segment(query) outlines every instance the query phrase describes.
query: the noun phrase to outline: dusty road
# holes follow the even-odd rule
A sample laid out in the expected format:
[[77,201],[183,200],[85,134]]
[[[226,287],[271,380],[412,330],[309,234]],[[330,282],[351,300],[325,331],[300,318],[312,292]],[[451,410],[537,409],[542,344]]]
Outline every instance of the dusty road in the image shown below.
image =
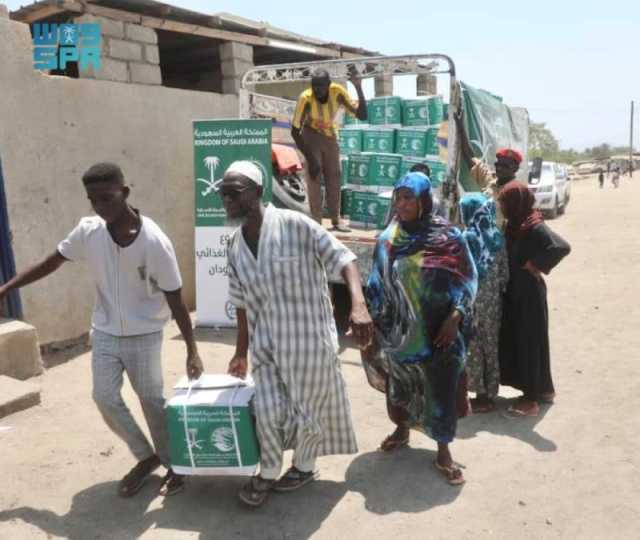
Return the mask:
[[[0,432],[2,484],[0,491],[0,538],[4,540],[45,538],[114,539],[253,538],[257,539],[492,538],[639,538],[640,532],[640,365],[638,354],[640,347],[640,175],[632,182],[624,177],[620,189],[597,190],[595,179],[574,182],[573,198],[566,215],[549,223],[572,243],[573,251],[549,279],[553,371],[558,393],[557,403],[535,419],[507,419],[502,413],[515,393],[504,389],[498,412],[462,420],[453,450],[456,459],[466,465],[467,484],[460,488],[448,487],[431,468],[435,444],[420,434],[413,434],[410,448],[386,456],[375,448],[390,429],[382,395],[367,387],[356,350],[348,348],[341,355],[352,402],[360,448],[359,455],[320,459],[321,480],[293,496],[273,495],[263,509],[248,512],[235,501],[242,478],[200,478],[191,480],[185,493],[165,500],[157,496],[158,476],[130,501],[115,496],[116,481],[133,465],[131,456],[103,424],[90,398],[90,361],[87,353],[48,371],[43,379],[43,406],[4,419],[0,424],[14,429]],[[232,351],[233,333],[198,332],[208,372],[223,371]],[[166,330],[165,367],[167,392],[183,370],[183,349],[173,325]]]

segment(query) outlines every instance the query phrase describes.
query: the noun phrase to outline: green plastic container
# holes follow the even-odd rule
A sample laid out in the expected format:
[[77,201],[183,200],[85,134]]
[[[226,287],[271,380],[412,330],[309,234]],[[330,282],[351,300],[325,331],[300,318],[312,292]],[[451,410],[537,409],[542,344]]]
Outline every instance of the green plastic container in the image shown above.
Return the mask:
[[403,100],[403,109],[402,122],[403,126],[425,126],[429,125],[429,113],[427,100],[423,99],[416,99],[412,100]]
[[349,172],[348,157],[344,157],[340,159],[341,173],[341,186],[344,187],[348,184],[348,176]]
[[426,160],[427,165],[431,168],[431,174],[430,178],[433,188],[440,186],[446,179],[447,165],[440,161],[430,160]]
[[338,134],[338,142],[341,155],[348,155],[354,153],[358,153],[362,151],[362,129],[358,128],[342,128]]
[[441,96],[430,96],[425,98],[409,100],[404,100],[402,110],[402,122],[403,126],[427,126],[441,123],[443,120],[443,102]]
[[442,96],[430,96],[426,98],[428,110],[429,125],[434,125],[442,123],[444,116],[444,112],[443,101]]
[[425,163],[427,161],[423,158],[413,157],[407,156],[403,156],[399,174],[398,179],[399,179],[405,176],[415,164]]
[[362,129],[362,152],[391,153],[394,151],[395,133],[393,128],[372,128]]
[[365,153],[350,155],[349,160],[348,184],[351,188],[363,191],[374,192],[392,188],[398,177],[402,161],[402,156],[395,154],[384,154]]
[[422,158],[408,157],[403,157],[400,172],[399,178],[401,178],[409,172],[412,167],[416,164],[424,163],[428,165],[431,171],[430,179],[434,188],[440,185],[445,181],[447,165],[438,160]]
[[352,196],[353,190],[349,188],[343,188],[341,191],[341,214],[344,218],[350,216]]
[[391,202],[391,198],[386,194],[382,195],[365,191],[354,190],[352,194],[350,216],[350,224],[355,227],[367,229],[379,229],[383,227],[385,218]]
[[427,133],[429,128],[411,127],[413,128],[401,128],[396,130],[396,137],[395,152],[404,156],[422,157],[427,154]]
[[392,96],[386,97],[373,98],[367,101],[368,121],[370,125],[376,125],[401,124],[402,120],[402,99],[399,97]]
[[432,158],[434,160],[438,160],[440,152],[439,153],[438,134],[441,125],[433,125],[426,128],[426,138],[425,155]]
[[260,451],[255,431],[254,422],[250,409],[250,402],[254,394],[253,382],[239,380],[229,376],[205,375],[189,390],[189,381],[185,376],[175,387],[175,394],[169,401],[166,407],[170,446],[170,459],[173,470],[179,474],[202,475],[253,475],[259,461]]

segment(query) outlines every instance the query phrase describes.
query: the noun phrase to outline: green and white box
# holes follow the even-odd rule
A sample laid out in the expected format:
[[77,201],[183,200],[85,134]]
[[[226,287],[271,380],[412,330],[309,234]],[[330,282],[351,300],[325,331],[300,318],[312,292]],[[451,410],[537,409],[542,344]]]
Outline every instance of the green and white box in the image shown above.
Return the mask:
[[203,375],[199,380],[190,382],[187,377],[183,377],[174,388],[175,392],[167,405],[167,417],[170,441],[171,466],[176,473],[190,475],[253,475],[259,462],[260,452],[255,430],[254,421],[250,409],[250,402],[255,392],[253,383],[251,379],[242,380],[228,375]]
[[370,125],[376,125],[401,124],[402,120],[402,100],[400,97],[390,96],[369,99],[367,102],[368,120]]
[[404,156],[422,157],[426,155],[427,151],[427,147],[428,127],[421,128],[419,127],[413,127],[411,128],[401,128],[396,130],[396,139],[395,152]]
[[432,159],[438,160],[440,153],[440,149],[438,141],[438,133],[440,129],[440,124],[436,125],[432,125],[426,128],[426,150],[425,155]]
[[441,96],[430,96],[426,98],[407,100],[403,100],[402,115],[402,122],[404,126],[427,126],[441,123],[443,120],[443,101]]
[[348,188],[343,188],[341,191],[341,215],[344,217],[349,217],[351,209],[352,189]]
[[434,160],[428,159],[430,160],[425,160],[426,164],[431,168],[431,174],[430,178],[432,185],[434,188],[439,186],[446,181],[446,177],[447,165],[440,161]]
[[349,155],[349,172],[348,176],[349,186],[354,189],[375,192],[393,187],[398,177],[402,160],[402,157],[396,154],[366,153]]
[[353,190],[351,201],[350,225],[359,228],[368,229],[379,229],[383,227],[385,218],[391,202],[390,191],[383,194],[372,193],[367,191]]
[[348,161],[348,155],[347,157],[343,157],[340,159],[341,175],[341,185],[343,189],[348,183],[349,168]]
[[362,130],[362,152],[391,153],[394,151],[395,135],[395,130],[392,128],[375,128],[371,127]]
[[338,142],[341,155],[348,155],[354,153],[358,153],[362,151],[362,130],[358,128],[343,128],[339,130],[338,137]]
[[408,156],[403,156],[399,174],[398,179],[404,177],[410,170],[413,166],[417,164],[421,164],[427,161],[423,158]]

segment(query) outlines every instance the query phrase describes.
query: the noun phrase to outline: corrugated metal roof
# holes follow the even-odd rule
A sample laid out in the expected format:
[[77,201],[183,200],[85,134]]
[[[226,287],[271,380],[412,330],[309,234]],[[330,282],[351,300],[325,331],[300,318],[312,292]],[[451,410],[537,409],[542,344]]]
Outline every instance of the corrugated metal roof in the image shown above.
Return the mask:
[[[360,54],[367,56],[380,54],[375,52],[352,46],[336,43],[329,43],[325,40],[305,36],[261,22],[222,12],[214,15],[197,12],[154,0],[84,0],[86,3],[156,17],[225,30],[318,46]],[[49,6],[55,5],[63,6],[63,0],[40,0],[11,12],[11,18],[19,20]]]

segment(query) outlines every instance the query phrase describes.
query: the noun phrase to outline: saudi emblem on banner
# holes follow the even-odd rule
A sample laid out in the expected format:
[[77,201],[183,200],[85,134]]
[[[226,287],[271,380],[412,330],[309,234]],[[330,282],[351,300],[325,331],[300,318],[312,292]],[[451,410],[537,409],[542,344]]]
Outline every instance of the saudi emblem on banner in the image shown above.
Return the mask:
[[234,229],[226,225],[226,217],[219,191],[224,173],[231,163],[238,160],[249,160],[255,163],[262,172],[264,180],[264,192],[263,199],[265,203],[271,200],[272,169],[271,164],[271,120],[238,120],[209,120],[193,121],[195,202],[196,290],[196,317],[198,326],[236,326],[235,310],[228,300],[227,243]]

